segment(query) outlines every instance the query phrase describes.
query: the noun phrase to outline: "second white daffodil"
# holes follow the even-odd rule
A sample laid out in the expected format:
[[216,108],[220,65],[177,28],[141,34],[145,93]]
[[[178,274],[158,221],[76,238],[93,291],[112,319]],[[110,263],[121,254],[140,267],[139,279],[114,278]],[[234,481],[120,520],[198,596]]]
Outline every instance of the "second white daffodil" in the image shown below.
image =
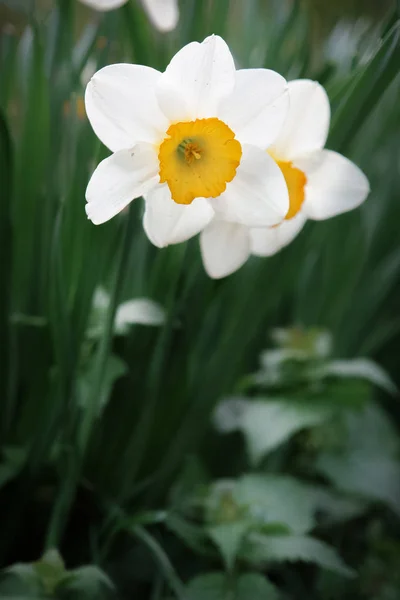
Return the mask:
[[356,208],[364,201],[369,192],[369,183],[362,171],[352,162],[338,153],[324,149],[330,125],[330,107],[327,95],[323,87],[317,83],[309,80],[297,80],[289,83],[290,110],[283,127],[273,145],[265,147],[265,151],[275,162],[285,179],[289,194],[290,206],[284,220],[278,225],[271,227],[246,227],[230,219],[215,218],[202,233],[200,240],[203,262],[207,272],[213,278],[223,277],[235,271],[244,264],[250,255],[271,256],[290,243],[303,227],[307,219],[323,220]]
[[[154,26],[159,30],[165,32],[173,30],[177,25],[179,17],[178,0],[142,0],[143,6]],[[98,11],[107,11],[119,8],[127,3],[129,0],[79,0],[84,4]]]
[[287,82],[278,73],[264,69],[236,70],[231,53],[225,42],[219,36],[211,36],[202,43],[191,42],[175,55],[164,73],[145,66],[126,64],[111,65],[98,71],[88,84],[85,97],[87,115],[97,136],[114,153],[97,167],[88,185],[86,212],[95,225],[105,222],[122,210],[136,197],[145,196],[144,228],[150,240],[159,247],[184,241],[200,232],[216,217],[248,228],[274,226],[283,220],[289,209],[289,196],[284,174],[275,159],[264,150],[273,144],[286,118],[288,109]]

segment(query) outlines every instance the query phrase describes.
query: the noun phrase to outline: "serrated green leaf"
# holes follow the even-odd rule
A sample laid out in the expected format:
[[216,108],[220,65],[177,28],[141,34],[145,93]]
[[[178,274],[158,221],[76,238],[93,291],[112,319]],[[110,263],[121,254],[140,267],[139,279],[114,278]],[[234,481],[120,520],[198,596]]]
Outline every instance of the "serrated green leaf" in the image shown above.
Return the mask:
[[387,503],[398,515],[400,510],[400,463],[398,456],[400,444],[397,433],[385,412],[377,405],[370,403],[360,412],[356,412],[346,415],[344,435],[342,440],[342,447],[340,452],[325,452],[318,456],[316,465],[319,472],[325,475],[337,488]]
[[299,534],[306,533],[314,527],[316,506],[314,498],[309,493],[307,486],[293,478],[285,476],[263,475],[245,475],[238,480],[234,488],[233,497],[238,506],[246,507],[248,516],[256,523],[263,524],[277,523],[285,525],[291,532]]
[[184,600],[276,600],[279,596],[278,592],[274,585],[261,575],[254,573],[248,573],[241,576],[236,580],[228,580],[224,574],[215,572],[199,576],[193,579],[187,586],[184,596]]
[[398,461],[393,459],[384,457],[353,454],[353,455],[336,456],[332,454],[323,454],[318,458],[317,465],[319,472],[326,476],[337,488],[388,504],[400,516],[400,465]]
[[277,600],[280,595],[276,587],[263,576],[255,573],[250,573],[241,576],[237,581],[235,600]]
[[245,535],[251,526],[251,523],[247,521],[239,521],[235,522],[225,523],[218,525],[207,527],[208,534],[221,553],[228,571],[232,571],[236,557],[239,551]]
[[109,599],[114,591],[114,585],[107,575],[100,569],[93,565],[87,565],[69,572],[61,581],[57,588],[57,595],[63,600],[105,600]]
[[331,408],[303,402],[294,402],[283,399],[281,400],[257,400],[248,402],[241,416],[239,428],[244,434],[249,455],[252,464],[256,464],[268,453],[287,440],[293,435],[300,430],[320,424],[328,419],[331,415]]
[[228,588],[225,575],[222,573],[211,573],[194,578],[188,585],[185,591],[184,600],[227,600]]
[[18,596],[19,597],[29,598],[44,597],[45,591],[38,575],[32,565],[27,564],[17,563],[2,571],[0,578],[0,597],[2,598],[8,595],[12,597]]
[[293,562],[297,561],[310,562],[327,569],[335,571],[345,576],[353,576],[354,574],[352,570],[346,566],[340,557],[333,548],[317,539],[307,536],[292,536],[288,535],[274,536],[270,536],[254,533],[249,536],[249,540],[243,553],[243,558],[252,564],[266,564],[274,562]]
[[358,378],[366,380],[386,391],[391,395],[395,395],[398,391],[393,381],[385,370],[373,361],[366,358],[356,358],[358,359],[342,360],[335,360],[330,362],[324,367],[323,371],[325,375],[331,375],[343,378]]

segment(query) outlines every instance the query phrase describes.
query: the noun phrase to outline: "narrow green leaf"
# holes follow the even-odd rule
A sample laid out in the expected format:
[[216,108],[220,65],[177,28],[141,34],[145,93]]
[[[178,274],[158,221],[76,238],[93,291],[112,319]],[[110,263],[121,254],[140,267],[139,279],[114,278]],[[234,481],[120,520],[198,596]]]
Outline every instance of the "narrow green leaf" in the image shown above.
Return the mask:
[[12,172],[13,162],[11,141],[6,122],[2,113],[0,111],[0,179],[1,183],[0,206],[0,396],[3,400],[1,415],[1,423],[4,433],[8,424],[10,408],[7,403],[9,374],[9,365],[11,346],[9,322],[10,309],[11,276],[12,254],[11,221],[12,189]]
[[26,76],[26,80],[21,81],[21,86],[26,85],[26,93],[21,96],[24,111],[15,162],[15,193],[13,207],[13,218],[16,235],[14,237],[14,281],[13,285],[18,310],[24,311],[32,307],[32,290],[37,290],[33,282],[36,278],[36,270],[39,263],[37,255],[37,241],[40,237],[41,220],[38,205],[43,209],[43,201],[48,203],[48,197],[42,198],[45,191],[45,176],[48,158],[49,144],[49,89],[44,67],[44,51],[38,30],[34,29],[27,33],[20,45],[23,63],[20,76]]
[[353,139],[389,85],[400,71],[400,22],[397,22],[383,40],[379,48],[369,62],[356,77],[352,86],[339,105],[333,117],[331,130],[328,142],[329,146],[342,152],[346,149],[348,145]]

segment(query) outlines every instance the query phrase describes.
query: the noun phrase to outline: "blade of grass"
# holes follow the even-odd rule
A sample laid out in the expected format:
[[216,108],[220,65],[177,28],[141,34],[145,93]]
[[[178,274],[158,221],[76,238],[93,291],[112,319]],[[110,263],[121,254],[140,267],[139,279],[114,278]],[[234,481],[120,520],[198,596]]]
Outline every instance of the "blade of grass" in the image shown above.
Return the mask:
[[384,38],[378,50],[366,66],[355,79],[352,86],[333,116],[331,130],[328,142],[328,146],[345,153],[345,151],[389,85],[400,71],[400,22],[397,22]]
[[11,274],[11,254],[12,250],[11,227],[12,176],[12,147],[7,125],[3,115],[0,111],[0,179],[2,188],[0,198],[0,396],[2,400],[1,421],[1,430],[5,436],[13,409],[10,404],[9,391],[9,368],[11,351],[10,340],[10,328],[9,324],[10,310]]

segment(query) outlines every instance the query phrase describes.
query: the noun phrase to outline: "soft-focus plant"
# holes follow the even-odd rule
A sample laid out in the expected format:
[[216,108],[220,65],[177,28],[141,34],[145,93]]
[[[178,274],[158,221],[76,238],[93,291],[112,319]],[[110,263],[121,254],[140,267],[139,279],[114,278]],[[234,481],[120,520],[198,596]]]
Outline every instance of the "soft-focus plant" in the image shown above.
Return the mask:
[[[182,1],[176,29],[163,35],[151,26],[139,1],[131,0],[116,10],[96,14],[74,0],[0,1],[0,530],[0,557],[3,597],[122,598],[249,599],[280,598],[382,600],[398,589],[395,566],[398,555],[398,408],[386,393],[397,393],[399,322],[398,176],[399,12],[395,2],[382,20],[365,20],[354,44],[346,44],[340,57],[332,53],[332,43],[302,3],[255,0]],[[97,228],[85,216],[85,190],[93,171],[110,153],[94,135],[85,112],[84,89],[94,74],[119,63],[148,66],[163,74],[175,54],[192,41],[201,42],[213,33],[227,40],[238,69],[272,69],[286,80],[307,79],[320,82],[327,91],[333,115],[326,147],[356,163],[370,181],[371,195],[358,210],[319,223],[307,222],[294,241],[272,258],[251,257],[238,272],[218,282],[205,275],[197,239],[160,249],[150,244],[142,228],[144,204],[140,199]],[[295,333],[313,326],[332,332],[332,336],[281,333],[279,348],[262,357],[262,368],[252,376],[268,329],[296,324]],[[234,391],[236,401],[223,412],[224,434],[211,426],[217,404]],[[184,86],[194,71],[187,67]],[[298,502],[290,507],[290,493]]]

